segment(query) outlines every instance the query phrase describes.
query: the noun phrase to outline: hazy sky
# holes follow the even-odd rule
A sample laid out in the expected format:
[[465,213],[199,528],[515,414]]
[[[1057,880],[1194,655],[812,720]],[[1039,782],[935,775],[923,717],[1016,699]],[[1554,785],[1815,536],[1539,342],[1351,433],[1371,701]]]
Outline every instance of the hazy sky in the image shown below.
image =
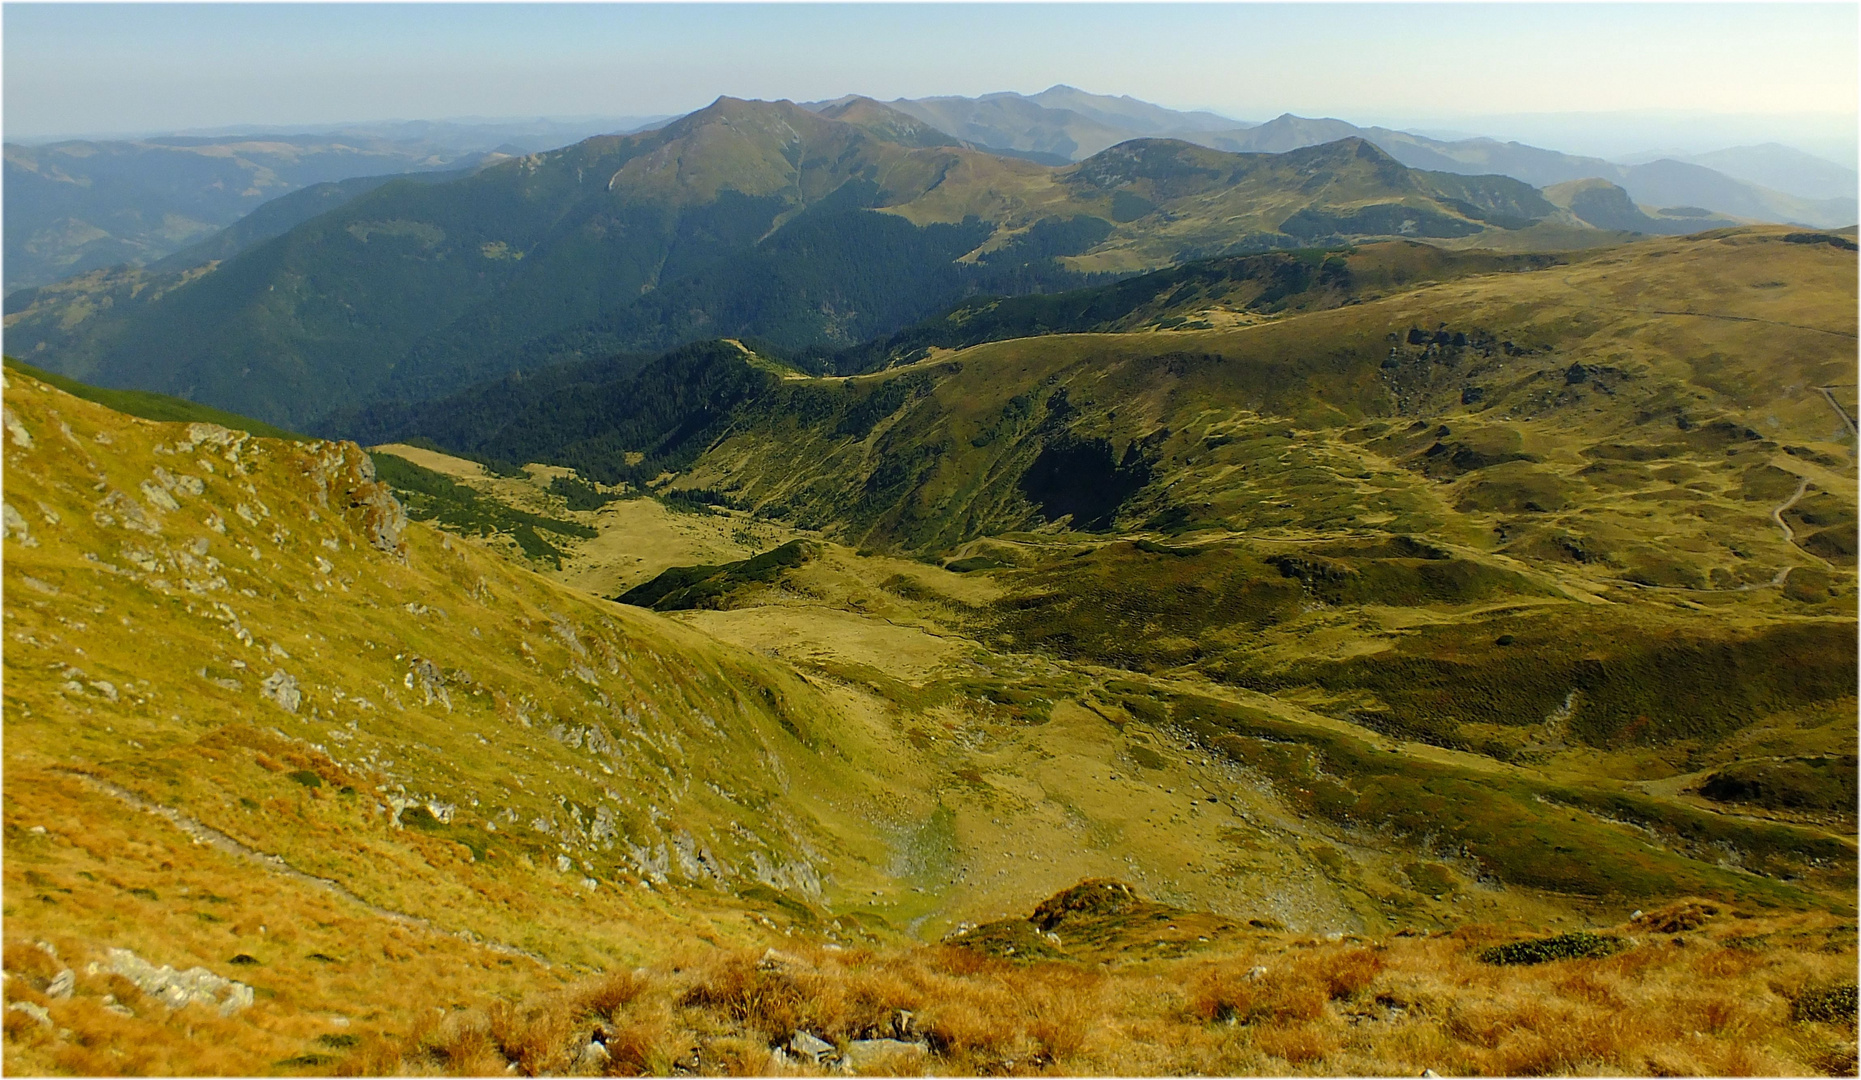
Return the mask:
[[1039,90],[1057,83],[1261,121],[1287,111],[1365,121],[1427,121],[1439,127],[1494,114],[1691,110],[1696,113],[1804,114],[1797,123],[1852,131],[1857,81],[1856,4],[963,4],[959,5],[509,4],[4,4],[4,134],[14,137],[409,118],[630,115],[688,112],[720,95],[813,100],[857,92],[882,97]]

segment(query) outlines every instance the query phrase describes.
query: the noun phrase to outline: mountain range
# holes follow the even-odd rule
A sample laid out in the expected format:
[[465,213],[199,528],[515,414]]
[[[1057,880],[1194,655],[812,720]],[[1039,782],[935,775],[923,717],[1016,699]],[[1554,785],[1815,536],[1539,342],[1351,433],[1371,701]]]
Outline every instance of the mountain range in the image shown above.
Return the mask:
[[[72,140],[7,146],[8,239],[5,288],[8,292],[119,263],[146,264],[203,241],[264,199],[309,184],[413,170],[456,168],[561,146],[593,134],[646,130],[671,117],[614,117],[582,120],[396,122],[298,130],[189,133],[131,141]],[[892,131],[891,141],[931,138],[913,145],[962,145],[1051,164],[1074,162],[1132,137],[1173,138],[1234,152],[1279,152],[1347,137],[1364,137],[1412,168],[1510,176],[1540,186],[1601,177],[1624,187],[1635,201],[1650,207],[1693,207],[1739,218],[1837,227],[1855,222],[1856,171],[1776,143],[1729,148],[1705,154],[1646,154],[1610,161],[1489,139],[1440,140],[1402,131],[1286,115],[1262,124],[1056,85],[1040,93],[898,99],[886,107],[923,125],[915,137]],[[861,97],[851,96],[805,106],[836,118]]]
[[[1566,168],[1549,152],[1284,118],[1256,127],[1058,87],[1034,97],[797,103],[732,100],[638,131],[335,178],[349,152],[306,143],[320,173],[186,246],[9,293],[3,391],[5,998],[0,1064],[9,1075],[1854,1075],[1857,899],[1857,255],[1857,229],[1750,223],[1696,204],[1654,205],[1605,175],[1529,183],[1478,164]],[[249,142],[194,153],[228,181],[278,174]],[[1690,162],[1623,165],[1648,182],[1755,190]]]
[[76,377],[171,392],[284,424],[307,424],[332,411],[384,400],[430,398],[483,378],[621,351],[661,349],[703,337],[760,337],[783,349],[838,348],[893,332],[974,293],[1025,294],[1222,254],[1344,243],[1367,236],[1413,236],[1461,246],[1564,248],[1613,238],[1518,180],[1408,169],[1366,141],[1353,138],[1278,154],[1234,154],[1167,139],[1132,139],[1071,166],[1052,166],[967,148],[878,103],[843,103],[832,118],[791,104],[725,99],[664,127],[511,160],[444,183],[387,182],[220,263],[172,272],[108,271],[8,297],[7,338],[14,352]]
[[1687,160],[1661,158],[1625,164],[1484,138],[1445,141],[1383,127],[1362,127],[1337,119],[1312,119],[1286,114],[1264,123],[1235,123],[1206,112],[1186,113],[1057,86],[1037,95],[995,94],[974,98],[899,99],[889,105],[981,146],[1077,160],[1132,136],[1169,137],[1232,152],[1281,152],[1349,137],[1364,138],[1413,168],[1460,173],[1506,175],[1540,187],[1572,180],[1599,178],[1621,185],[1635,201],[1651,207],[1698,207],[1739,218],[1839,228],[1856,222],[1856,176],[1854,171],[1777,144],[1732,149]]

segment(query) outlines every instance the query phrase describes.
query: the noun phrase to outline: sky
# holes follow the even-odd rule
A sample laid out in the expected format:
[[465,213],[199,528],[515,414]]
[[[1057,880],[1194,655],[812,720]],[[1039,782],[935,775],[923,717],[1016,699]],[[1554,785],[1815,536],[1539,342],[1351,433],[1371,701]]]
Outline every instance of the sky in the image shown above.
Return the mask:
[[856,91],[882,99],[1009,90],[1032,93],[1057,83],[1258,121],[1286,112],[1524,138],[1570,114],[1607,114],[1575,128],[1596,140],[1613,130],[1623,153],[1693,125],[1705,141],[1797,131],[1796,143],[1853,141],[1857,96],[1857,4],[1839,4],[1264,4],[668,4],[6,4],[0,10],[4,135],[19,138],[451,117],[636,116],[690,112],[719,96],[816,101]]

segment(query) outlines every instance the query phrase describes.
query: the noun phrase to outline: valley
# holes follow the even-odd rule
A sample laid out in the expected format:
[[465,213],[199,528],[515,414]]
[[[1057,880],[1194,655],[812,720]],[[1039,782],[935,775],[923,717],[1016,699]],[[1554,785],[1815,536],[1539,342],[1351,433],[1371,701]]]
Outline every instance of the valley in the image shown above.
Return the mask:
[[[661,129],[534,155],[444,185],[385,184],[179,285],[131,269],[44,289],[7,327],[61,360],[57,376],[8,358],[5,380],[5,1067],[13,1073],[943,1074],[1475,1072],[1852,1073],[1856,890],[1856,236],[1758,224],[1631,239],[1514,180],[1412,171],[1361,139],[1259,156],[1139,139],[1065,167],[974,151],[857,101],[835,111],[726,100]],[[877,284],[854,258],[872,229],[918,246]],[[794,292],[720,316],[770,277]],[[584,278],[608,289],[529,311]]]

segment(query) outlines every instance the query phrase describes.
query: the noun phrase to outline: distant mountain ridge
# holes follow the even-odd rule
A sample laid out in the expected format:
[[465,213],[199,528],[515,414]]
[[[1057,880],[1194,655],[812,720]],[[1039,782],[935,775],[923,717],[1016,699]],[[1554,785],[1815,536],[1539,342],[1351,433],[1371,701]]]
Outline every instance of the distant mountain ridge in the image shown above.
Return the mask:
[[840,348],[897,331],[971,295],[1043,292],[1198,258],[1401,236],[1515,249],[1581,243],[1596,230],[1515,179],[1415,171],[1359,138],[1278,154],[1232,154],[1172,139],[1133,139],[1063,169],[957,146],[904,113],[860,98],[810,111],[790,103],[724,99],[652,132],[590,139],[569,148],[513,159],[446,183],[386,182],[186,280],[132,271],[47,287],[10,305],[8,345],[20,357],[78,378],[155,389],[291,425],[382,400],[422,400],[513,371],[718,337],[762,337],[784,348]]
[[[339,183],[362,177],[470,168],[570,142],[612,128],[541,121],[471,123],[422,121],[333,127],[312,132],[284,130],[154,136],[141,139],[8,142],[4,149],[5,291],[48,283],[76,274],[123,264],[144,265],[208,240],[268,201],[316,184]],[[648,118],[619,118],[629,128]]]
[[1618,159],[1625,165],[1635,165],[1665,159],[1711,168],[1730,177],[1806,199],[1836,199],[1853,196],[1861,184],[1861,175],[1854,169],[1782,144],[1768,143],[1759,145],[1732,147],[1700,154],[1652,154]]
[[[1261,124],[1230,121],[1211,113],[1182,113],[1126,98],[1114,98],[1057,86],[1034,96],[1000,92],[975,98],[945,97],[893,101],[887,105],[982,147],[1036,152],[1079,160],[1132,136],[1164,136],[1232,152],[1282,152],[1350,137],[1367,139],[1409,167],[1438,171],[1509,176],[1537,187],[1583,179],[1604,179],[1625,189],[1634,201],[1650,207],[1696,207],[1742,219],[1831,227],[1855,224],[1859,215],[1852,172],[1783,146],[1740,148],[1684,160],[1667,158],[1624,164],[1487,138],[1446,141],[1382,127],[1362,127],[1334,118],[1304,118],[1288,113]],[[1808,170],[1813,198],[1762,185]],[[1735,168],[1743,178],[1726,175]]]

